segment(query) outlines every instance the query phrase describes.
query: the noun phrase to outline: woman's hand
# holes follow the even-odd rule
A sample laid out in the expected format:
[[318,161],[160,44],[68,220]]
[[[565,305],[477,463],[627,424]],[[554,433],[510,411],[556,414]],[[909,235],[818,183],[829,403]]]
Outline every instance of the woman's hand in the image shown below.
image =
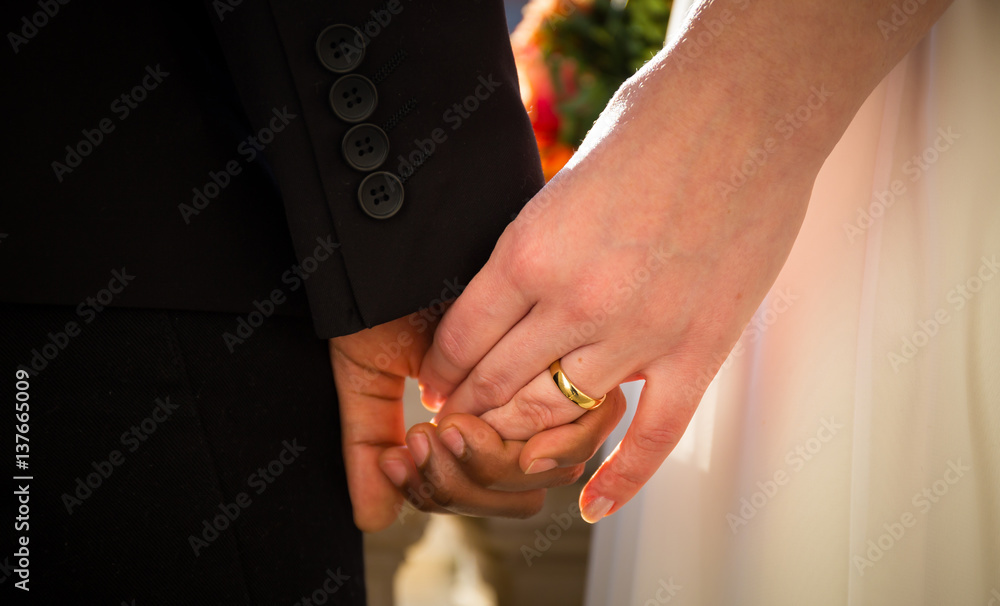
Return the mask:
[[548,373],[549,364],[561,358],[566,376],[584,393],[596,398],[630,378],[646,379],[633,424],[621,444],[580,495],[584,517],[593,521],[617,509],[638,491],[680,439],[705,389],[774,281],[797,235],[819,167],[869,92],[948,3],[931,2],[889,41],[873,25],[890,7],[890,2],[836,4],[806,0],[794,3],[707,2],[680,43],[650,62],[617,93],[569,164],[527,206],[501,237],[490,259],[445,316],[420,371],[425,403],[445,415],[456,411],[482,415],[506,439],[521,439],[579,417],[584,411],[561,394]]

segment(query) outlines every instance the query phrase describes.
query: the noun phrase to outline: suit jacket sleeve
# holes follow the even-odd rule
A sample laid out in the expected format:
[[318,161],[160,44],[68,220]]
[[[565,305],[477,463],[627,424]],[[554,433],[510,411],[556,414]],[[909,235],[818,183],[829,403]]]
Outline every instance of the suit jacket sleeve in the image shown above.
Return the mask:
[[[208,1],[207,7],[238,91],[278,183],[300,268],[295,277],[304,281],[318,336],[333,337],[382,323],[456,296],[488,257],[500,233],[543,182],[536,146],[520,95],[501,2],[404,0],[339,2],[245,0],[236,6]],[[371,218],[359,203],[359,186],[369,172],[353,169],[341,149],[345,135],[353,125],[337,117],[330,104],[330,87],[343,75],[326,68],[317,53],[317,38],[327,26],[339,23],[357,28],[364,57],[347,72],[365,76],[376,85],[377,107],[364,122],[381,126],[388,136],[388,157],[378,169],[403,178],[403,202],[397,213],[386,219]]]

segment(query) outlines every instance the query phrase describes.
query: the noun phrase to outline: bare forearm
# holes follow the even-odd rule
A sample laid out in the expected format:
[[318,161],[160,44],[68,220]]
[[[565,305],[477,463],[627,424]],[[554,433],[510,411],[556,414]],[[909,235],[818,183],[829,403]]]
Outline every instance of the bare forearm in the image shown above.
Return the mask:
[[630,80],[612,103],[625,105],[641,89],[644,102],[654,104],[661,119],[676,128],[677,108],[682,105],[717,110],[714,116],[702,115],[703,122],[691,124],[709,132],[718,127],[732,147],[730,125],[740,124],[739,136],[750,146],[776,134],[781,139],[795,132],[796,144],[775,152],[789,154],[798,164],[804,160],[803,153],[818,168],[871,91],[898,62],[922,38],[950,4],[951,0],[850,0],[838,3],[826,0],[710,0],[699,5],[689,26],[676,43],[662,52]]

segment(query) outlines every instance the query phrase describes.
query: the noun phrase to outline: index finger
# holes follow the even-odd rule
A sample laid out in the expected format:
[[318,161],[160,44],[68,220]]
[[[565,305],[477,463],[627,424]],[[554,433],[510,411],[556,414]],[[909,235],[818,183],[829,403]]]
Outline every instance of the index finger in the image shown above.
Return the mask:
[[438,410],[447,398],[479,362],[531,308],[532,304],[519,289],[515,288],[494,269],[495,263],[488,262],[469,284],[449,309],[437,328],[431,345],[422,362],[419,374],[422,403],[431,410]]

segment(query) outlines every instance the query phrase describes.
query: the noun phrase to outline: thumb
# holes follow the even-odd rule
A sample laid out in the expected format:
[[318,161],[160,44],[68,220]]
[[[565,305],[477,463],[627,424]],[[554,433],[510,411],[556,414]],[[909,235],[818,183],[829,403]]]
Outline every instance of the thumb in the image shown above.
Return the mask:
[[690,389],[674,390],[672,382],[647,379],[641,394],[634,418],[623,440],[603,463],[581,492],[580,505],[583,518],[592,524],[618,510],[633,497],[652,476],[679,441],[687,427],[700,400],[701,393]]

